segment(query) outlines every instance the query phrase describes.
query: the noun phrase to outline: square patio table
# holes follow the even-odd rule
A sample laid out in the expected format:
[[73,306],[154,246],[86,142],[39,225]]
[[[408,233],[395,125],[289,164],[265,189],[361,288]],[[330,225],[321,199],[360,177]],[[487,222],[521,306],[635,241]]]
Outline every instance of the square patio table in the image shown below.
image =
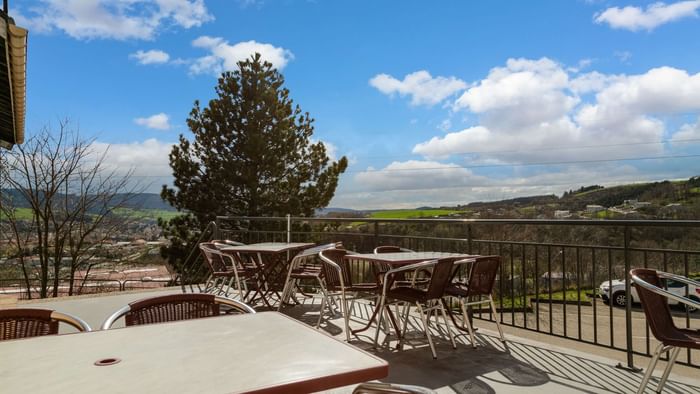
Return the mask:
[[[300,251],[314,246],[314,243],[292,243],[269,242],[251,244],[236,246],[222,246],[218,249],[225,253],[235,253],[255,256],[257,265],[261,276],[260,280],[263,286],[259,286],[251,298],[248,302],[252,303],[259,294],[265,306],[273,308],[268,299],[268,295],[275,294],[281,301],[281,297],[277,292],[275,288],[281,278],[283,273],[286,272],[285,268],[291,258]],[[260,288],[264,286],[264,290]]]
[[[460,253],[434,252],[426,251],[428,252],[410,252],[380,253],[354,254],[343,256],[346,261],[359,261],[375,263],[383,263],[395,268],[425,261],[450,258],[455,260],[459,260],[479,257],[479,255],[473,255]],[[377,304],[366,326],[360,328],[352,331],[352,335],[368,330],[376,318],[379,312],[379,305]],[[389,309],[389,317],[400,338],[400,331],[391,311]],[[447,308],[448,314],[455,325],[457,326],[454,316],[449,308]]]
[[372,253],[364,254],[358,254],[346,255],[344,259],[349,260],[385,263],[393,267],[398,267],[419,262],[438,259],[452,258],[456,260],[478,257],[478,255],[474,255],[458,253],[436,252],[397,252],[395,253],[382,253],[376,254]]
[[[242,392],[267,393],[313,392],[384,378],[388,375],[388,362],[277,312],[264,312],[255,314],[224,316],[90,332],[5,341],[0,342],[0,392],[80,393],[238,393]],[[113,365],[97,366],[96,361],[114,357],[121,360]]]

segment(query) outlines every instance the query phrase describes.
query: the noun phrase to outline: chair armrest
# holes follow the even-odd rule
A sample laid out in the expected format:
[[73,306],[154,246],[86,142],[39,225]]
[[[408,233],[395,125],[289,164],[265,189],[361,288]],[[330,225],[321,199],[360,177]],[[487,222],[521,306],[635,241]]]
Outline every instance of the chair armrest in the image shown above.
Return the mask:
[[660,278],[670,279],[683,283],[687,285],[693,285],[697,287],[700,287],[700,282],[682,276],[664,272],[657,272]]
[[425,269],[436,265],[439,260],[430,260],[421,262],[407,265],[389,270],[384,274],[382,294],[386,294],[387,287],[387,283],[394,282],[390,279],[398,273],[409,271],[417,271],[421,269]]
[[110,329],[114,322],[131,311],[131,309],[130,305],[126,305],[120,309],[115,312],[106,319],[101,326],[100,330],[105,330]]
[[[657,294],[661,295],[667,298],[672,299],[683,304],[700,309],[700,302],[698,302],[682,296],[679,296],[664,289],[655,286],[641,279],[635,275],[632,275],[632,279],[633,283],[644,288],[645,289]],[[675,275],[669,274],[666,274],[670,276],[662,276],[660,271],[658,276],[663,277],[671,278],[677,280]],[[695,281],[690,280],[691,283]]]
[[58,321],[63,322],[72,326],[80,331],[87,332],[92,331],[91,327],[85,321],[78,317],[70,314],[54,311],[51,314],[51,318]]
[[224,297],[216,296],[215,299],[215,303],[222,305],[228,306],[241,312],[255,314],[256,312],[252,307],[242,302],[228,298]]

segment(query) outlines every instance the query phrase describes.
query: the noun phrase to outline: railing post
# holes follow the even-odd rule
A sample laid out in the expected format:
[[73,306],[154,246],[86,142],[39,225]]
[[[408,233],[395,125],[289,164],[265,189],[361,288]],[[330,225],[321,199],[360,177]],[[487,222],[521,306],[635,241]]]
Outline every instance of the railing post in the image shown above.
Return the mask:
[[472,251],[472,229],[471,224],[467,224],[467,239],[468,245],[467,243],[468,248],[467,253],[469,254],[473,254]]
[[213,239],[221,239],[220,226],[219,216],[218,218],[217,216],[214,222],[212,222],[213,226]]
[[626,296],[625,309],[626,350],[627,358],[627,365],[618,364],[619,369],[620,368],[626,369],[637,372],[641,371],[641,369],[634,366],[632,332],[632,311],[631,282],[629,272],[631,268],[630,243],[631,238],[629,226],[625,225],[624,228],[624,262],[625,292]]
[[290,243],[291,241],[291,215],[289,214],[286,215],[287,229],[287,243]]
[[374,223],[374,248],[378,247],[379,245],[379,223],[380,222],[376,221]]

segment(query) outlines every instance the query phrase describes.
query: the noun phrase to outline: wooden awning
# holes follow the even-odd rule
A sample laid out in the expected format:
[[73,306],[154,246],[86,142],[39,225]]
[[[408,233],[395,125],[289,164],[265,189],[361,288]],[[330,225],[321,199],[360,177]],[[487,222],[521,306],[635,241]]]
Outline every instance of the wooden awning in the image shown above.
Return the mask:
[[0,10],[0,59],[0,146],[10,149],[15,144],[21,144],[24,140],[26,105],[26,81],[27,43],[28,31],[15,25],[13,20]]

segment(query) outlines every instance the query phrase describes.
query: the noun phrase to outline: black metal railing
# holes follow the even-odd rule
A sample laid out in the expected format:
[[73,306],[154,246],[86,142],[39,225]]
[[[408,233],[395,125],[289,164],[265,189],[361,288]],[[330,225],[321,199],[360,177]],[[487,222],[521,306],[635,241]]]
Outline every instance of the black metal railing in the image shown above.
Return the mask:
[[[68,278],[64,278],[59,280],[57,291],[55,293],[57,297],[71,296],[125,291],[132,290],[140,290],[172,286],[174,286],[178,283],[173,279],[150,279],[146,278],[142,279],[128,279],[124,280],[110,279],[89,278],[85,280],[81,279],[75,279],[72,292],[70,288],[70,282]],[[40,291],[41,287],[39,279],[31,279],[28,287],[26,280],[22,278],[10,278],[6,279],[0,279],[0,295],[11,296],[19,300],[35,299],[40,298]],[[54,294],[53,280],[47,288],[47,293],[52,298]]]
[[[492,316],[490,311],[474,310],[474,318],[488,320],[499,319],[504,324],[532,331],[625,351],[628,357],[623,367],[635,369],[633,354],[649,355],[654,342],[640,307],[628,302],[623,309],[602,301],[598,289],[600,283],[620,279],[625,282],[620,291],[630,294],[630,281],[627,274],[632,267],[649,267],[686,276],[700,275],[700,221],[582,220],[437,219],[299,218],[301,217],[218,217],[212,233],[217,238],[229,238],[248,243],[270,241],[314,242],[319,243],[342,241],[346,248],[366,253],[383,244],[392,244],[416,250],[428,250],[502,256],[503,261],[497,281],[495,293],[500,316]],[[694,313],[675,308],[674,318],[679,326],[700,328],[700,312]],[[194,258],[185,267],[189,278],[200,278],[206,271],[202,262]],[[700,353],[688,351],[680,362],[693,366],[699,366]],[[358,264],[358,276],[371,277],[371,266]]]

